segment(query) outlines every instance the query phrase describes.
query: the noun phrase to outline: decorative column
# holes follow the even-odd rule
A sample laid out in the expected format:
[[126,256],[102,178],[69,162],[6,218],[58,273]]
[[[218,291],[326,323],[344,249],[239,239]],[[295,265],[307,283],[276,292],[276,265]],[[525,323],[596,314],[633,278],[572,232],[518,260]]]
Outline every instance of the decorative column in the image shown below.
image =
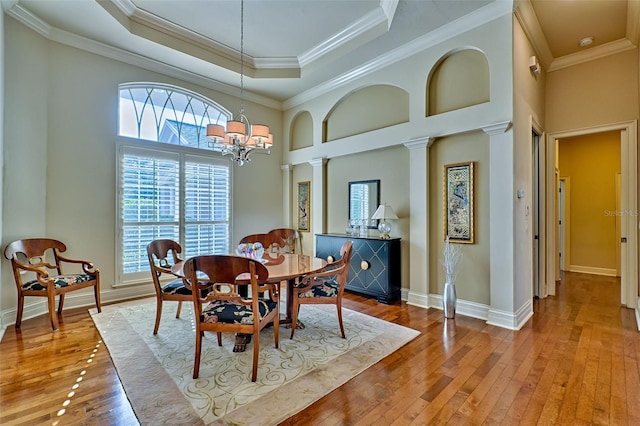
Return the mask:
[[411,140],[403,144],[410,150],[409,170],[410,226],[409,259],[410,263],[409,292],[407,298],[407,304],[428,308],[428,298],[429,290],[428,286],[429,268],[429,213],[428,180],[429,165],[428,148],[435,139],[426,137]]
[[[515,310],[515,295],[516,287],[514,269],[514,193],[514,162],[513,137],[512,132],[507,133],[511,124],[510,120],[482,127],[483,131],[490,136],[490,176],[489,180],[490,194],[489,204],[490,214],[490,304],[487,323],[506,328],[515,329],[517,321]],[[521,283],[521,285],[530,285],[530,283]]]
[[283,200],[283,223],[284,227],[295,228],[293,224],[293,217],[294,211],[293,207],[294,191],[292,186],[294,165],[286,164],[280,167],[282,172],[283,180],[282,188]]
[[[317,233],[323,233],[326,231],[325,206],[325,197],[324,199],[326,180],[326,166],[328,159],[323,157],[321,158],[314,158],[308,162],[313,168],[311,187],[311,218],[310,235],[313,235]],[[312,238],[313,242],[313,248],[312,253],[315,253],[315,238]]]

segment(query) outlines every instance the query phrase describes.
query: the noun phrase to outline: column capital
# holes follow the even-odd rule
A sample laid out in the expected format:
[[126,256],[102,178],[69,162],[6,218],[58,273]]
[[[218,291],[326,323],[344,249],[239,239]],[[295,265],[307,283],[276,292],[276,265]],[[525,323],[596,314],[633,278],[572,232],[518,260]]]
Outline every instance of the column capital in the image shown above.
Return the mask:
[[308,163],[314,167],[315,168],[316,167],[325,166],[328,161],[329,160],[325,157],[321,157],[319,158],[315,158],[308,161]]
[[492,136],[504,133],[511,127],[511,121],[505,121],[487,125],[482,127],[482,129],[487,135]]
[[426,136],[424,137],[415,138],[403,143],[406,148],[410,150],[420,149],[431,146],[435,140],[435,137]]

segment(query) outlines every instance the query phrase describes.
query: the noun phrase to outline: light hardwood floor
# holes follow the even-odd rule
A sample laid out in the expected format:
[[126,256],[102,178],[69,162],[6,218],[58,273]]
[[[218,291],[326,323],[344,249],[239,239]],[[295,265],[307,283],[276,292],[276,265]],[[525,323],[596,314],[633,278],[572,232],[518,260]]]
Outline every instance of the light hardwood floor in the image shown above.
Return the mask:
[[[398,303],[390,306],[379,304],[374,300],[351,294],[347,296],[345,307],[419,330],[422,335],[284,423],[288,425],[413,425],[436,424],[467,425],[485,424],[604,425],[640,425],[640,334],[636,329],[633,310],[619,307],[619,281],[613,278],[567,273],[558,287],[557,296],[534,302],[535,316],[518,332],[487,325],[483,321],[458,315],[455,320],[444,321],[442,312],[436,309],[426,310]],[[59,333],[51,333],[47,316],[24,321],[20,334],[9,326],[0,344],[0,425],[133,425],[137,423],[107,352],[85,308],[65,311]]]

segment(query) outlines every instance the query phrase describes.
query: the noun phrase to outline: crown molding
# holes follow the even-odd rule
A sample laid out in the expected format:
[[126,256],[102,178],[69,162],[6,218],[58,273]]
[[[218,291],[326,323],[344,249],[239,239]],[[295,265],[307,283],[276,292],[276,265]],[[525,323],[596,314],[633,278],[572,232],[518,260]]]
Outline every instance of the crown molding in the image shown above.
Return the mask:
[[[141,9],[130,0],[106,0],[98,3],[128,31],[133,34],[236,72],[240,72],[239,52],[221,43]],[[304,67],[330,54],[338,49],[363,37],[367,39],[383,33],[389,29],[399,0],[380,0],[380,8],[369,13],[298,57],[273,58],[244,56],[245,75],[255,78],[299,78]]]
[[379,8],[370,12],[361,18],[341,30],[337,33],[300,55],[298,58],[301,67],[307,66],[313,62],[318,60],[350,42],[354,41],[362,36],[371,36],[371,33],[383,33],[388,31],[392,17],[390,19],[381,8]]
[[254,57],[244,54],[242,64],[240,58],[240,52],[201,34],[157,16],[137,7],[131,0],[108,0],[99,2],[100,6],[130,33],[145,39],[238,73],[243,65],[243,72],[246,76],[254,78],[300,78],[300,69],[297,58],[279,58],[275,60],[264,58],[259,62],[266,70],[262,71],[258,66]]
[[283,106],[285,110],[304,103],[367,75],[418,53],[463,33],[483,25],[505,15],[512,13],[511,2],[503,1],[495,1],[475,11],[401,46],[332,79],[318,85],[283,102]]
[[634,45],[638,45],[640,41],[640,2],[636,1],[628,1],[627,6],[627,19],[626,36]]
[[[18,4],[11,8],[7,13],[48,40],[69,46],[138,67],[203,86],[222,93],[239,98],[241,97],[240,89],[234,86],[223,83],[203,75],[187,71],[169,64],[152,59],[70,33],[50,26]],[[282,103],[273,99],[250,92],[245,89],[243,95],[245,100],[278,110],[282,110]]]
[[532,46],[540,62],[545,69],[549,68],[554,58],[538,20],[530,0],[520,0],[517,7],[514,12],[515,15]]
[[[53,27],[52,27],[44,21],[16,2],[13,6],[5,10],[7,14],[41,35],[48,38],[52,31]],[[7,5],[3,1],[3,5]]]
[[380,5],[384,13],[387,17],[387,23],[388,29],[390,28],[396,11],[399,0],[380,0]]
[[635,49],[638,47],[629,40],[627,38],[615,41],[591,48],[585,51],[563,56],[553,60],[547,71],[550,72],[573,66],[579,64],[602,58],[629,50]]

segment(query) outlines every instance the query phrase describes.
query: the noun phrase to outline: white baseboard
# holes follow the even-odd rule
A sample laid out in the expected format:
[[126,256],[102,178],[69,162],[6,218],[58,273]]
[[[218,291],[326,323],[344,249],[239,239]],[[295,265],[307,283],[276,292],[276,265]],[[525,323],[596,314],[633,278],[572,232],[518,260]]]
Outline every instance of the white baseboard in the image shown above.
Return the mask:
[[407,293],[407,304],[427,309],[429,308],[428,299],[428,295],[419,293],[416,293],[409,290]]
[[[488,317],[489,306],[486,305],[459,299],[457,299],[455,312],[458,314],[487,321]],[[439,294],[429,294],[429,307],[441,310],[443,310],[443,297]]]
[[590,274],[606,276],[617,276],[617,272],[616,269],[585,266],[575,265],[570,265],[568,271],[573,272]]
[[494,309],[490,309],[489,314],[489,318],[487,322],[489,324],[513,330],[519,330],[533,315],[533,300],[528,300],[514,313]]
[[403,301],[407,302],[408,300],[409,290],[404,288],[401,288],[401,301]]
[[[146,285],[114,288],[102,289],[100,296],[101,298],[101,303],[110,303],[148,296],[154,296],[155,292],[152,285],[148,284]],[[88,308],[95,307],[95,302],[93,290],[89,288],[70,293],[65,294],[64,310],[75,308],[86,307]],[[24,307],[22,321],[48,313],[47,300],[43,297],[26,297]],[[0,318],[0,323],[2,326],[0,333],[0,341],[8,325],[15,324],[17,312],[17,307],[3,312]]]

